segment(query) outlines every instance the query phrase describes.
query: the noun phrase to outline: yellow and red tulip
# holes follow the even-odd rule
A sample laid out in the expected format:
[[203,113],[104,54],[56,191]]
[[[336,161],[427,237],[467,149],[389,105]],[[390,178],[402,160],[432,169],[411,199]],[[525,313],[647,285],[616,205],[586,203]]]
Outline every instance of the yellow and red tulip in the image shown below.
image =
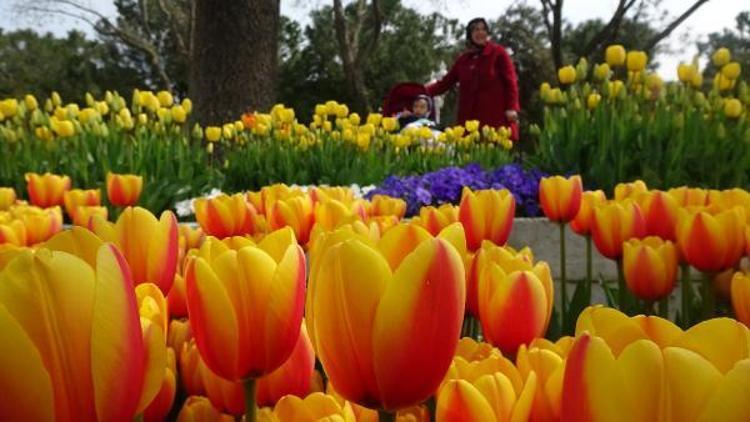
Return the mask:
[[4,338],[4,350],[0,358],[2,397],[0,401],[0,420],[51,420],[70,421],[131,420],[145,409],[158,392],[166,361],[166,351],[160,331],[147,320],[140,319],[126,261],[113,245],[103,245],[97,252],[96,267],[92,268],[83,260],[67,253],[41,249],[35,254],[24,252],[13,260],[0,274],[0,323]]
[[73,220],[75,219],[77,208],[80,206],[97,206],[101,205],[101,193],[99,189],[90,189],[86,190],[80,189],[74,189],[64,192],[63,199],[65,210],[68,216]]
[[551,342],[545,347],[536,347],[530,344],[528,348],[524,345],[519,348],[516,359],[517,366],[524,380],[528,381],[530,374],[535,373],[537,377],[537,387],[534,394],[534,399],[531,409],[529,420],[533,422],[537,421],[541,422],[559,420],[561,409],[562,384],[564,372],[564,360],[565,356],[561,355],[558,347]]
[[180,318],[188,316],[186,292],[186,285],[184,276],[175,273],[175,278],[167,297],[169,313],[171,318]]
[[16,194],[14,189],[10,187],[0,187],[0,211],[7,210],[10,206],[14,204],[17,198]]
[[740,272],[736,272],[733,277],[731,284],[731,302],[737,319],[742,322],[747,326],[750,327],[750,275]]
[[246,246],[237,251],[231,250],[212,256],[199,253],[198,257],[187,262],[186,275],[188,308],[193,332],[203,359],[208,367],[219,376],[232,381],[236,381],[259,377],[269,373],[281,366],[291,353],[298,339],[304,304],[305,282],[305,255],[297,244],[291,229],[287,228],[267,235],[257,246]]
[[236,420],[230,415],[223,414],[213,407],[208,398],[194,395],[187,398],[177,417],[177,422],[233,422]]
[[450,204],[444,204],[438,207],[429,206],[420,208],[419,216],[412,219],[412,223],[422,226],[434,236],[435,236],[442,230],[449,225],[458,222],[458,207]]
[[176,367],[175,354],[173,349],[167,347],[167,364],[165,368],[161,386],[156,396],[143,412],[143,416],[144,422],[160,422],[165,420],[169,413],[175,400],[176,392]]
[[705,206],[708,202],[708,193],[707,189],[683,187],[673,188],[668,190],[668,193],[676,199],[679,206],[683,207],[696,206]]
[[24,207],[18,210],[17,218],[23,223],[26,228],[26,240],[28,247],[42,242],[47,240],[62,230],[63,221],[61,208],[58,206],[42,209],[35,207]]
[[674,288],[677,273],[678,257],[676,246],[671,241],[652,236],[641,239],[632,239],[625,242],[623,246],[623,266],[625,282],[634,295],[649,302],[658,301],[668,296]]
[[553,307],[553,292],[552,279],[549,267],[546,263],[540,262],[531,270],[507,272],[498,264],[490,263],[484,268],[480,277],[478,289],[478,306],[483,332],[489,342],[501,349],[505,353],[514,354],[520,345],[530,343],[534,338],[543,336],[548,326]]
[[479,281],[484,272],[485,268],[492,263],[499,265],[507,273],[519,270],[532,270],[533,266],[533,254],[529,248],[525,248],[520,251],[516,251],[512,248],[507,246],[498,246],[488,241],[482,243],[482,247],[470,258],[466,266],[467,283],[466,298],[467,296],[466,308],[467,312],[476,317],[479,318],[478,295]]
[[106,183],[108,199],[111,204],[118,207],[132,206],[136,205],[141,194],[143,186],[143,177],[131,174],[117,174],[109,172],[106,177]]
[[214,236],[220,239],[233,236],[240,236],[254,233],[256,212],[253,206],[248,203],[242,194],[237,194],[230,196],[222,194],[214,198],[200,198],[194,201],[194,205],[196,213],[196,219],[204,232],[208,235]]
[[72,221],[74,225],[85,227],[89,229],[93,229],[92,218],[96,216],[104,220],[108,219],[108,208],[101,206],[78,206],[73,214]]
[[167,346],[175,351],[176,358],[176,362],[180,362],[181,354],[183,350],[183,345],[190,341],[192,338],[192,332],[190,328],[189,320],[172,319],[169,323],[167,335]]
[[594,191],[587,191],[583,192],[579,211],[570,223],[571,230],[580,235],[586,236],[590,235],[593,218],[594,208],[598,205],[606,202],[606,197],[603,191],[599,190]]
[[371,209],[371,215],[376,216],[395,216],[399,219],[404,217],[406,210],[406,203],[403,199],[390,197],[385,195],[374,195],[371,199],[372,206]]
[[[314,286],[312,302],[314,313],[308,323],[316,351],[331,382],[344,398],[367,407],[394,410],[420,403],[435,392],[450,364],[455,351],[463,319],[465,297],[464,270],[460,255],[447,239],[427,239],[402,260],[394,273],[385,258],[377,249],[356,239],[349,239],[328,248],[311,282]],[[342,329],[348,331],[351,336],[341,336]]]
[[680,206],[674,196],[662,191],[655,190],[644,194],[637,200],[642,210],[646,224],[646,233],[650,236],[657,236],[663,239],[673,241],[677,240],[675,231],[677,222],[677,212]]
[[448,381],[441,390],[437,398],[436,413],[436,421],[443,422],[455,421],[480,422],[526,421],[529,417],[534,398],[534,392],[538,388],[536,374],[532,371],[521,393],[517,395],[507,377],[499,372],[492,374],[487,374],[472,382],[461,379]]
[[616,201],[622,201],[629,198],[632,199],[636,199],[640,195],[647,192],[648,188],[646,184],[641,180],[637,180],[629,183],[619,183],[615,186],[614,199]]
[[735,207],[730,209],[722,211],[711,209],[679,209],[678,220],[676,229],[677,241],[682,258],[694,267],[703,272],[716,272],[733,267],[738,263],[744,252],[745,243],[742,229],[745,223],[745,214],[743,208]]
[[357,420],[353,410],[349,402],[345,402],[341,406],[333,396],[320,393],[313,393],[304,398],[300,398],[296,396],[290,395],[284,397],[278,402],[274,408],[273,415],[276,419],[270,419],[273,421],[293,421],[306,422],[327,421],[325,420],[336,421],[353,422]]
[[581,207],[582,191],[582,183],[580,175],[575,175],[568,178],[560,176],[554,176],[542,178],[539,184],[539,201],[545,216],[552,221],[562,223],[566,223],[574,219],[578,213]]
[[640,207],[631,199],[618,202],[614,201],[599,205],[594,210],[594,216],[591,229],[593,241],[601,255],[611,259],[621,259],[623,243],[632,238],[641,238],[645,236],[646,226]]
[[271,230],[277,230],[286,227],[290,227],[293,231],[298,243],[302,245],[306,244],[310,238],[310,234],[315,218],[313,210],[313,201],[308,195],[301,195],[275,201],[269,208],[268,223]]
[[468,248],[472,251],[476,250],[480,247],[483,240],[489,240],[498,245],[504,245],[509,237],[515,213],[515,200],[512,194],[507,190],[484,190],[473,192],[465,187],[459,207],[459,220],[465,229]]
[[27,244],[26,226],[19,220],[13,220],[6,224],[0,224],[0,245],[7,244],[17,246],[26,246]]
[[168,211],[163,212],[159,220],[147,210],[139,207],[128,207],[122,212],[117,221],[113,226],[105,224],[99,225],[92,223],[95,233],[104,240],[113,242],[119,247],[129,264],[135,284],[152,283],[158,286],[162,293],[166,295],[170,290],[173,283],[176,271],[178,255],[178,227],[176,218],[172,212]]
[[27,173],[25,177],[27,182],[27,190],[31,204],[42,208],[46,208],[61,205],[63,205],[63,193],[71,188],[71,181],[69,177],[48,173],[41,175],[34,173]]
[[204,364],[201,359],[200,353],[196,344],[195,338],[191,338],[182,344],[182,350],[179,355],[179,372],[182,385],[188,395],[205,395],[206,391],[201,368]]

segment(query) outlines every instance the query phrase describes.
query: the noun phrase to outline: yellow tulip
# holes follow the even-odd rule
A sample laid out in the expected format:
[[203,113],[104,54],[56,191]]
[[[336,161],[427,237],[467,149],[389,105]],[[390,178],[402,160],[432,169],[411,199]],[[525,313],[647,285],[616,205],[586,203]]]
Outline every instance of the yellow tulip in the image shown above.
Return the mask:
[[171,112],[172,118],[176,123],[181,123],[179,124],[185,123],[187,116],[187,112],[183,106],[181,105],[176,105],[171,108]]
[[731,62],[721,67],[721,75],[730,80],[736,80],[739,76],[741,72],[741,65],[737,62]]
[[603,81],[610,77],[610,66],[606,62],[601,64],[595,64],[593,73],[596,80]]
[[561,84],[568,85],[574,83],[576,80],[576,73],[575,68],[571,65],[566,66],[562,67],[558,70],[558,78]]
[[213,126],[209,126],[205,128],[205,136],[207,141],[210,142],[216,142],[220,140],[222,135],[222,129],[221,127]]
[[697,67],[693,64],[688,64],[680,63],[677,68],[678,78],[680,81],[687,84],[692,82],[698,72]]
[[725,100],[723,110],[725,115],[730,118],[735,118],[739,117],[742,113],[743,109],[743,106],[739,99],[734,98],[730,98]]
[[609,45],[605,51],[605,59],[607,63],[610,67],[614,67],[621,66],[625,63],[626,59],[626,51],[622,45]]
[[24,100],[26,107],[28,111],[33,111],[37,109],[38,108],[38,104],[37,100],[33,95],[29,94],[25,96]]
[[713,53],[712,57],[712,61],[715,66],[721,67],[729,63],[731,59],[731,55],[730,50],[724,47],[722,47]]
[[163,107],[169,107],[173,105],[173,97],[171,93],[167,91],[159,91],[157,94],[157,98],[162,108]]
[[629,71],[635,72],[642,71],[646,66],[648,59],[648,57],[646,53],[642,51],[629,51],[627,54],[627,67]]
[[587,100],[587,106],[589,109],[593,109],[597,107],[601,100],[601,95],[595,92],[588,95]]
[[17,113],[18,105],[18,101],[12,97],[11,99],[7,99],[0,101],[0,111],[6,118],[13,117]]

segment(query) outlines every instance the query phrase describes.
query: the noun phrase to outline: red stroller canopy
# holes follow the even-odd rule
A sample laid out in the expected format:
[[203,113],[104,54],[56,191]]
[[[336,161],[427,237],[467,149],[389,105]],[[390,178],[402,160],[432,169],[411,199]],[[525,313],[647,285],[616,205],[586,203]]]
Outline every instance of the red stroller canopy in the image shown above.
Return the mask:
[[[420,95],[428,95],[422,83],[408,82],[405,83],[400,83],[392,87],[388,95],[385,97],[382,108],[384,116],[394,116],[405,109],[412,110],[412,105],[416,97]],[[435,121],[435,111],[434,102],[430,96],[431,100],[429,118]]]

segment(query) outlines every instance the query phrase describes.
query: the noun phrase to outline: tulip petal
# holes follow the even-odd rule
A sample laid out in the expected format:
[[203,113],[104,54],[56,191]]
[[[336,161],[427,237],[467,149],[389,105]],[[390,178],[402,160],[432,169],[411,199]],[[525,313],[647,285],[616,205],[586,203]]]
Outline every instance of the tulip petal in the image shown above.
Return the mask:
[[146,280],[136,280],[139,282],[150,282],[156,284],[165,296],[167,295],[172,286],[177,267],[179,243],[179,231],[176,218],[172,212],[165,211],[161,216],[154,230],[148,238],[148,242],[147,246],[148,254],[146,265]]
[[415,249],[419,244],[433,237],[425,229],[419,226],[408,224],[400,224],[387,231],[380,240],[377,245],[378,250],[381,252],[388,262],[393,272],[397,269],[405,257]]
[[516,403],[516,395],[513,386],[508,378],[503,373],[496,373],[494,374],[488,374],[481,377],[474,382],[474,385],[489,403],[498,421],[509,421]]
[[532,371],[526,380],[523,389],[519,395],[510,420],[512,422],[524,422],[528,420],[533,405],[533,401],[536,393],[537,385],[537,378],[536,373]]
[[669,347],[663,350],[666,386],[669,396],[666,401],[667,405],[667,420],[672,421],[690,422],[696,420],[721,382],[721,373],[708,361],[693,351],[677,347]]
[[420,403],[435,391],[451,363],[457,344],[463,320],[465,300],[465,280],[464,267],[460,257],[453,246],[443,239],[431,239],[422,243],[404,259],[385,291],[377,311],[373,336],[374,364],[379,388],[385,408],[394,409]]
[[721,373],[726,373],[740,360],[750,357],[750,345],[748,341],[747,329],[743,324],[728,318],[715,318],[697,324],[689,329],[678,339],[674,342],[674,346],[681,347],[696,352],[713,364]]
[[748,400],[748,392],[750,392],[750,358],[739,362],[728,372],[720,385],[708,403],[704,412],[698,420],[702,422],[720,421],[725,422],[741,422],[750,420],[750,400]]
[[30,338],[8,312],[4,306],[0,303],[0,332],[2,332],[4,346],[0,358],[0,408],[0,420],[9,421],[51,421],[55,420],[54,405],[54,396],[50,377],[45,367],[41,356]]
[[437,400],[436,421],[441,422],[492,422],[497,420],[492,408],[487,400],[477,388],[470,383],[464,380],[452,380],[447,383],[440,393]]

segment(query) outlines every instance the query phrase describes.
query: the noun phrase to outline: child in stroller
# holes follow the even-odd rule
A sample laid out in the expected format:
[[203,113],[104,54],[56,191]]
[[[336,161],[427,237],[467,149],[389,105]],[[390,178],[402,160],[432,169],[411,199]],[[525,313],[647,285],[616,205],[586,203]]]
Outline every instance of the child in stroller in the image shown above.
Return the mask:
[[430,117],[431,112],[433,107],[431,98],[426,95],[421,94],[414,99],[410,110],[406,109],[396,114],[399,124],[402,129],[409,127],[420,127],[425,126],[433,128],[437,125]]

